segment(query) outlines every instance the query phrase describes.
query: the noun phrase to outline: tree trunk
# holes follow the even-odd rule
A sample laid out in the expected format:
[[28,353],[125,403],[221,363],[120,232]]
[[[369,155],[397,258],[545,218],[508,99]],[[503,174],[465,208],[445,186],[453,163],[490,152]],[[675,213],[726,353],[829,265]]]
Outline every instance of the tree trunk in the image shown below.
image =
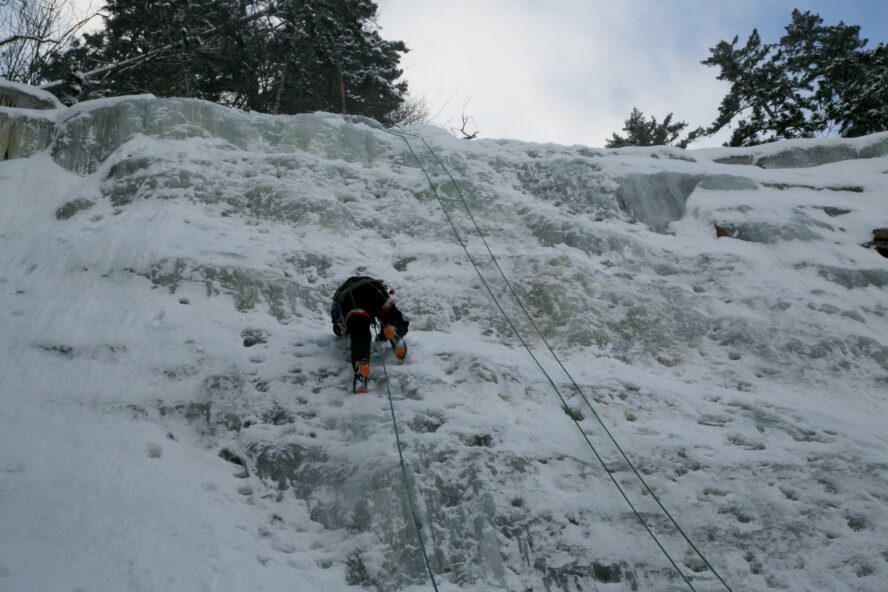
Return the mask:
[[341,62],[337,60],[337,71],[339,87],[339,92],[341,107],[341,113],[346,115],[346,96],[344,80],[343,78]]
[[183,57],[182,72],[183,82],[184,86],[185,96],[189,98],[191,97],[190,82],[190,78],[188,68]]
[[276,93],[275,100],[271,113],[276,115],[279,114],[282,97],[286,80],[288,69],[288,61],[285,61],[280,73],[278,89]]
[[[288,73],[289,59],[290,56],[286,56],[284,63],[281,69],[279,85],[276,93],[275,100],[272,110],[272,114],[280,114],[280,107],[284,90],[286,79]],[[290,55],[296,54],[295,53],[297,41],[298,28],[295,27],[290,39]]]

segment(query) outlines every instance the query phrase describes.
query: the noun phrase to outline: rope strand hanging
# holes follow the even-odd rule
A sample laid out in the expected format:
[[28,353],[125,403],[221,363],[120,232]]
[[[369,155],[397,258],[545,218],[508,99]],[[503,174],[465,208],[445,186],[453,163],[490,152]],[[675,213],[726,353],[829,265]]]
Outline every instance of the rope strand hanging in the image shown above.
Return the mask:
[[385,361],[385,351],[380,356],[389,405],[396,439],[402,478],[405,489],[414,527],[423,557],[425,565],[431,581],[434,591],[438,591],[435,578],[425,546],[421,530],[422,524],[418,517],[410,487],[405,463],[403,455],[398,426],[396,418],[392,395],[389,383]]
[[[733,591],[684,531],[648,485],[605,424],[585,394],[567,370],[542,333],[517,294],[490,247],[454,177],[423,136],[385,130],[389,133],[403,140],[425,176],[434,195],[446,217],[456,238],[495,304],[516,336],[545,376],[564,406],[568,407],[566,401],[551,377],[539,361],[502,307],[474,260],[458,231],[432,180],[430,175],[414,150],[407,137],[419,138],[432,156],[451,181],[461,202],[495,266],[515,301],[549,351],[623,458],[632,471],[683,538],[728,592]],[[623,488],[608,470],[602,458],[577,420],[571,418],[609,477],[631,509],[636,517],[674,568],[691,590],[695,591],[694,586],[661,543],[629,499]]]

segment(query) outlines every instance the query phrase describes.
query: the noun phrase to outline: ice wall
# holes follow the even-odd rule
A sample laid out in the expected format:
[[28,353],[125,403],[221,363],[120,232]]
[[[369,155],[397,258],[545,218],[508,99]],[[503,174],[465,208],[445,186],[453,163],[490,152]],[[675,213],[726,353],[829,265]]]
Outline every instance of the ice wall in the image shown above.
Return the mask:
[[25,158],[46,149],[50,143],[55,129],[53,116],[39,111],[61,109],[62,105],[54,96],[49,93],[33,87],[0,79],[0,161],[15,158]]
[[318,150],[328,158],[373,160],[376,139],[371,133],[346,133],[341,119],[334,125],[326,122],[323,116],[294,116],[282,122],[260,114],[249,115],[225,109],[204,101],[184,99],[156,99],[150,96],[94,101],[84,107],[75,107],[64,114],[60,121],[63,131],[52,147],[53,156],[61,166],[81,174],[91,173],[123,144],[139,135],[171,140],[205,139],[246,151],[280,152],[287,153],[300,150]]
[[8,81],[4,79],[0,79],[0,107],[9,107],[23,109],[48,110],[58,109],[64,107],[61,103],[55,96],[48,92],[32,86]]
[[48,148],[52,139],[55,127],[52,119],[16,110],[0,108],[0,161],[17,158],[25,158]]
[[[497,140],[462,142],[435,128],[421,126],[396,137],[369,121],[326,114],[279,117],[244,113],[200,101],[142,96],[97,101],[41,113],[25,108],[0,108],[0,152],[15,160],[0,164],[1,311],[9,311],[0,343],[17,368],[35,368],[6,392],[156,423],[180,440],[197,433],[201,444],[240,462],[238,494],[254,513],[259,551],[240,567],[256,577],[277,566],[302,579],[389,590],[427,585],[396,455],[376,350],[372,396],[352,397],[346,349],[329,334],[327,300],[344,277],[357,273],[380,275],[392,285],[411,320],[411,358],[405,366],[389,366],[411,487],[415,491],[434,570],[453,590],[684,589],[608,481],[478,279],[439,206],[439,197],[463,243],[510,318],[535,350],[545,351],[476,234],[476,222],[529,312],[664,500],[734,583],[756,589],[836,589],[851,580],[862,590],[884,590],[886,521],[884,444],[875,443],[888,375],[886,260],[866,245],[873,228],[887,226],[885,135],[854,140],[779,144],[746,150],[682,151],[670,148],[602,150]],[[625,484],[702,591],[719,587],[653,506],[552,360],[545,361],[591,439],[605,450],[607,470]],[[111,581],[134,583],[115,571]]]

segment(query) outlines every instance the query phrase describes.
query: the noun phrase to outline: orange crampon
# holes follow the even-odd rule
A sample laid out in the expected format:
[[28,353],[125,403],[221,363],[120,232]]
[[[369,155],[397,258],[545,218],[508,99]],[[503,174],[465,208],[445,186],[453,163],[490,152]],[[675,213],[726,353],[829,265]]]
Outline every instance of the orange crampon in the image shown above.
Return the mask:
[[385,325],[383,328],[383,335],[387,341],[391,343],[395,356],[402,361],[406,358],[407,350],[405,342],[399,338],[393,326],[389,325]]
[[370,371],[370,365],[367,359],[360,361],[355,361],[354,368],[355,372],[353,386],[355,393],[360,394],[368,393],[368,382]]

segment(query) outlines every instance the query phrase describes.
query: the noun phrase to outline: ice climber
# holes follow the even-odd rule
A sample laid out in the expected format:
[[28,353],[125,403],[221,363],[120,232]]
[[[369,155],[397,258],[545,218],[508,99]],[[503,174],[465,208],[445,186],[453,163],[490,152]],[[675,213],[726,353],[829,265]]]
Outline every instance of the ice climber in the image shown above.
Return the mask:
[[354,276],[345,281],[334,294],[331,315],[334,333],[338,336],[350,335],[351,343],[351,362],[354,369],[354,378],[353,387],[355,393],[367,393],[370,370],[371,326],[378,323],[380,329],[377,339],[389,341],[398,360],[404,360],[407,354],[407,348],[403,338],[407,334],[409,322],[396,306],[393,297],[394,292],[383,281],[367,276]]

